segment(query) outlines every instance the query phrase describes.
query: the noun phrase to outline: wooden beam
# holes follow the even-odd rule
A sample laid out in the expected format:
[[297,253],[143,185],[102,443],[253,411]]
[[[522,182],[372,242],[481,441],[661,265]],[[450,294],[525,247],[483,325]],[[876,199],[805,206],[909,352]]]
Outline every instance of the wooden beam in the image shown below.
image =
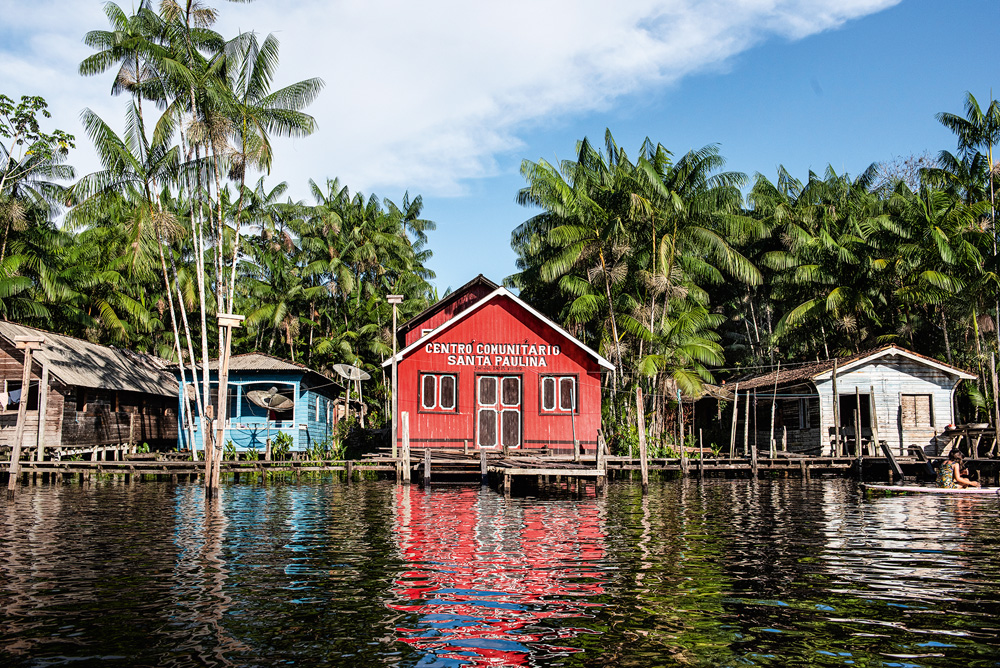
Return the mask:
[[739,382],[737,381],[734,392],[733,414],[731,431],[730,436],[730,441],[729,456],[732,457],[734,456],[736,434],[736,430],[738,422],[738,414]]
[[22,380],[14,442],[12,446],[9,470],[8,489],[8,499],[14,498],[19,479],[21,450],[26,420],[26,415],[28,400],[30,393],[30,382],[32,359],[32,351],[41,347],[44,341],[43,337],[29,336],[15,336],[15,346],[24,351]]
[[402,443],[402,483],[408,486],[411,482],[410,451],[409,426],[409,413],[404,411],[400,414],[401,422],[400,427]]
[[648,472],[647,449],[645,428],[643,395],[641,387],[636,387],[637,416],[637,426],[638,430],[642,493],[647,495],[649,486],[648,479]]
[[40,462],[44,460],[45,446],[45,430],[47,419],[49,374],[49,368],[48,364],[43,363],[41,379],[39,384],[38,399],[38,422],[36,452],[36,460]]

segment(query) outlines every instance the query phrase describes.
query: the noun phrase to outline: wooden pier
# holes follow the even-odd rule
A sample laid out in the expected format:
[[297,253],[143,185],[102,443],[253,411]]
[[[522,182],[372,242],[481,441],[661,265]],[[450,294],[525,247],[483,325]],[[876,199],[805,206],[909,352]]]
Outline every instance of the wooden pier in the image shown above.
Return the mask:
[[[509,493],[515,484],[543,485],[551,479],[592,483],[599,492],[609,480],[633,480],[644,469],[641,458],[589,454],[579,456],[541,451],[534,453],[519,451],[506,455],[496,450],[418,449],[412,455],[392,457],[389,452],[376,453],[359,460],[222,461],[221,473],[234,481],[253,479],[253,475],[290,474],[298,478],[307,473],[339,472],[349,481],[368,474],[426,485],[457,484],[489,484],[502,493]],[[721,457],[653,458],[646,461],[647,473],[703,478],[796,477],[806,479],[819,475],[862,478],[871,481],[899,479],[900,473],[908,479],[929,479],[927,457],[811,457],[784,455],[772,458],[738,458]],[[39,475],[83,480],[95,475],[125,476],[128,480],[153,479],[195,479],[204,474],[204,462],[180,459],[178,453],[130,454],[113,460],[21,460],[19,474],[24,477]],[[966,460],[986,483],[1000,485],[1000,460],[994,459]],[[0,462],[0,473],[9,467]]]

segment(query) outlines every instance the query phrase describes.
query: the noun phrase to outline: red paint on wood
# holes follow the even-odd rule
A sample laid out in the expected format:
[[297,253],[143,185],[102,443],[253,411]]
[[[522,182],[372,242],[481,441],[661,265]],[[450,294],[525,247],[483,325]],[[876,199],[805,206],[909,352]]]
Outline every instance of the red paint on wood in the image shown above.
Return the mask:
[[[410,413],[410,442],[413,447],[463,447],[465,440],[478,446],[500,448],[504,439],[515,448],[546,448],[571,450],[574,434],[587,450],[594,451],[601,422],[601,379],[599,361],[574,340],[505,295],[500,295],[423,341],[398,361],[399,411]],[[558,390],[548,402],[550,410],[543,409],[542,380],[545,375],[571,379],[577,391],[577,411],[561,410]],[[420,382],[425,374],[454,376],[458,396],[453,410],[445,410],[440,403],[424,397],[436,384],[431,381]],[[450,388],[451,380],[440,381]]]

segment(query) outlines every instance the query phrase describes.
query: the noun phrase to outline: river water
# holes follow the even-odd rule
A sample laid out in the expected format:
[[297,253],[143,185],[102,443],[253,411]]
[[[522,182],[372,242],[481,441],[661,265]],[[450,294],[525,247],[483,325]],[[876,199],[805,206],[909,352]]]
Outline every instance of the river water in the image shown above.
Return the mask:
[[648,497],[635,485],[613,482],[603,496],[559,487],[507,498],[480,487],[402,487],[389,482],[345,483],[320,478],[298,482],[271,480],[225,486],[219,503],[207,506],[200,485],[151,482],[38,485],[24,488],[2,508],[0,539],[0,666],[710,666],[1000,666],[1000,502],[994,498],[864,498],[852,481],[833,479],[763,481],[695,480],[652,483]]

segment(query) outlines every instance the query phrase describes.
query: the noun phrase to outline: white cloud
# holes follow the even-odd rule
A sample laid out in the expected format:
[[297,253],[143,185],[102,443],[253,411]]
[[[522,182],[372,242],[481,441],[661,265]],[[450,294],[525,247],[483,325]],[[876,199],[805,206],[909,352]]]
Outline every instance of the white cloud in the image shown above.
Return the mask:
[[[552,117],[602,109],[622,95],[675,81],[687,74],[712,67],[768,38],[799,39],[896,4],[899,0],[639,0],[621,4],[598,0],[515,0],[487,3],[441,0],[418,3],[395,0],[343,0],[339,2],[259,0],[249,5],[218,2],[220,32],[229,37],[241,29],[275,33],[282,43],[277,86],[316,75],[326,80],[326,89],[309,110],[317,119],[320,131],[312,138],[282,141],[273,172],[302,193],[308,177],[320,181],[337,176],[353,189],[392,195],[402,190],[441,195],[461,193],[463,180],[495,173],[494,157],[519,148],[518,133],[527,126]],[[87,144],[76,118],[83,107],[118,116],[124,104],[109,98],[110,75],[85,79],[76,75],[77,65],[90,51],[81,41],[86,31],[106,28],[101,1],[0,0],[0,12],[8,24],[0,29],[0,91],[8,95],[39,94],[49,100],[56,126],[77,134]],[[83,171],[96,168],[92,159],[79,155],[73,160]]]

